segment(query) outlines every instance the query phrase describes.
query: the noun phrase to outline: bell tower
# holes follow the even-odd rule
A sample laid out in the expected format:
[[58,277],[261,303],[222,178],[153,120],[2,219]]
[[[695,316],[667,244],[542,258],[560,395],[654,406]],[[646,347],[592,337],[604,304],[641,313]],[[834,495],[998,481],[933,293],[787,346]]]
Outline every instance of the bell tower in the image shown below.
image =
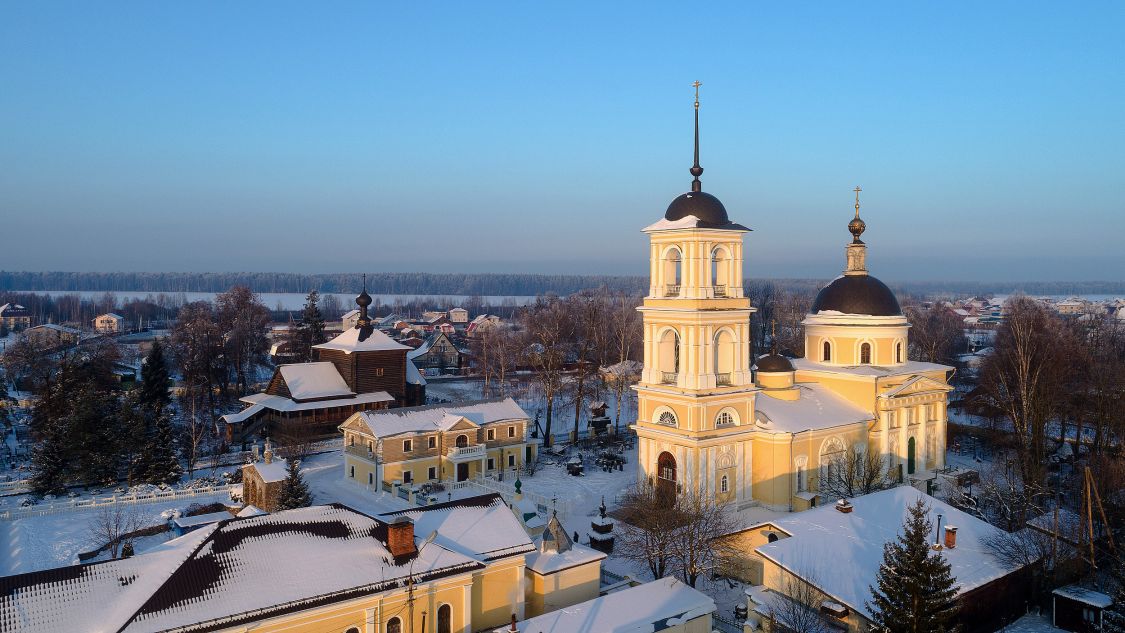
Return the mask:
[[750,439],[754,426],[754,385],[751,371],[750,318],[754,310],[743,290],[743,235],[751,229],[730,221],[724,206],[716,197],[701,190],[699,155],[699,82],[695,82],[695,160],[691,170],[691,190],[674,199],[662,220],[643,229],[650,236],[650,288],[641,308],[644,336],[644,369],[638,386],[638,419],[635,427],[640,441],[639,468],[652,485],[680,492],[687,486],[724,501],[750,501]]

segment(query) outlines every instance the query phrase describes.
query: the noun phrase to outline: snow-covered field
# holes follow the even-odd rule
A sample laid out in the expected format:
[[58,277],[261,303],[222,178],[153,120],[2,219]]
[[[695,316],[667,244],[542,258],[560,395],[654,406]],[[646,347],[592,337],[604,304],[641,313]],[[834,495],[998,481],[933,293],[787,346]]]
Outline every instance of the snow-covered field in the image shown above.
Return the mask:
[[[17,574],[78,563],[77,554],[101,546],[93,536],[92,523],[98,515],[98,511],[75,511],[0,522],[0,575]],[[138,515],[142,526],[158,525],[166,521],[161,515],[166,510],[183,510],[193,504],[205,504],[217,502],[229,502],[229,493],[221,492],[215,494],[159,503],[130,506]],[[172,537],[172,532],[146,539],[136,544],[137,554]]]

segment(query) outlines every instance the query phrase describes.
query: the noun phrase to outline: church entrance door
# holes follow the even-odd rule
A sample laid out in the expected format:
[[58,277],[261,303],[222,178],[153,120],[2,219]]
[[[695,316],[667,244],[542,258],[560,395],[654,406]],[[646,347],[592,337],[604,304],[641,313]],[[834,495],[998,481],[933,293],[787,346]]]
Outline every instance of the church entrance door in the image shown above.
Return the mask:
[[677,488],[677,467],[675,457],[667,452],[663,452],[658,456],[657,465],[657,476],[656,480],[657,494],[662,498],[670,501],[674,501]]
[[467,480],[469,477],[469,463],[458,463],[456,471],[456,481],[461,482]]
[[908,455],[907,474],[914,474],[916,466],[915,463],[915,453],[916,449],[915,444],[915,438],[911,437],[908,441]]

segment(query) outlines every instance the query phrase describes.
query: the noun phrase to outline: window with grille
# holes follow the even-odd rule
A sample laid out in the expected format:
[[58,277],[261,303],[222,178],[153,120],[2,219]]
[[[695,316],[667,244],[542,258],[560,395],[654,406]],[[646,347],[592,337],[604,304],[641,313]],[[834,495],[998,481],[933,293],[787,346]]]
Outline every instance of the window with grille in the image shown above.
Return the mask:
[[863,343],[860,348],[860,364],[871,364],[871,355],[872,357],[871,345],[868,343]]
[[718,415],[716,419],[716,426],[732,425],[735,423],[734,416],[730,412],[726,411],[721,411]]

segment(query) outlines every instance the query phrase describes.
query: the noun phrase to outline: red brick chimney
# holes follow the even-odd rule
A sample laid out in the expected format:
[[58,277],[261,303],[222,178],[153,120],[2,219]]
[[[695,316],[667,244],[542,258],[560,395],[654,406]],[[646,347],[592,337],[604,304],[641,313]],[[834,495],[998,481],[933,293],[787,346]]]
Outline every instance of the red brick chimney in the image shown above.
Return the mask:
[[946,549],[952,549],[956,547],[956,535],[958,527],[947,525],[945,527],[945,535],[944,544]]
[[387,530],[388,535],[387,540],[387,548],[393,556],[397,557],[415,554],[417,552],[414,539],[414,528],[413,521],[408,517],[404,515],[400,515],[389,524]]
[[511,617],[510,632],[518,632],[517,623],[517,618],[514,612]]

